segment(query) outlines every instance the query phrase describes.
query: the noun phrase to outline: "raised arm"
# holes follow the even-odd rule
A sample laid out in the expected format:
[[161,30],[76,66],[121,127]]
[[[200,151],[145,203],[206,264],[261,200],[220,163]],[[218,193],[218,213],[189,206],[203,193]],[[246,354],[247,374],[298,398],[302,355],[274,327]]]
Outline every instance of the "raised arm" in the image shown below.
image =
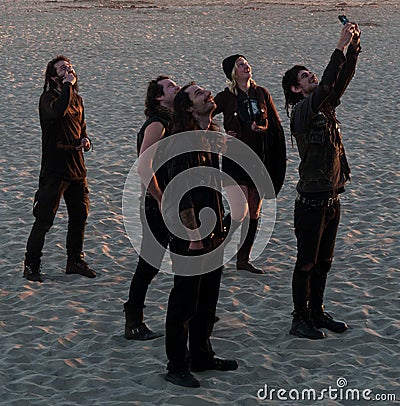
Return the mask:
[[73,87],[70,83],[63,86],[63,87],[59,97],[55,97],[55,96],[48,92],[44,93],[41,98],[40,105],[41,113],[43,118],[45,121],[58,119],[64,116],[67,111],[73,96]]
[[322,78],[318,86],[313,93],[312,100],[312,110],[315,112],[319,111],[322,105],[325,101],[332,93],[342,68],[346,60],[343,52],[352,39],[353,35],[353,25],[349,23],[342,28],[338,43],[323,74]]
[[346,55],[346,61],[340,73],[334,88],[334,95],[336,99],[336,104],[338,104],[341,97],[347,88],[354,75],[359,53],[361,52],[360,38],[361,32],[357,24],[353,22],[353,36],[351,41],[348,47]]

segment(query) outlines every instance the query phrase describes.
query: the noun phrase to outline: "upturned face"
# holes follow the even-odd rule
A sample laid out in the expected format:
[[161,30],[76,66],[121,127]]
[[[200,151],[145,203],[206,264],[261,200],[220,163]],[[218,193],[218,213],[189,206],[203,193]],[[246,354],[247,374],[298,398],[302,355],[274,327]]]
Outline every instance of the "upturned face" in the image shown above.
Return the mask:
[[235,75],[237,79],[237,80],[241,81],[250,79],[252,76],[252,69],[250,65],[246,59],[242,57],[240,57],[236,60],[235,65]]
[[54,67],[56,72],[57,78],[62,80],[66,74],[66,73],[71,72],[73,72],[73,69],[71,63],[63,60],[61,60],[54,64]]
[[293,88],[295,88],[297,93],[301,92],[305,97],[309,96],[318,85],[318,80],[316,76],[313,72],[306,70],[301,70],[298,74],[298,84]]
[[185,92],[189,94],[189,97],[192,102],[191,110],[193,115],[202,116],[210,114],[216,108],[216,104],[212,96],[211,92],[197,85],[192,85],[187,88]]
[[158,98],[161,104],[162,104],[168,107],[173,107],[174,99],[180,88],[175,82],[170,79],[163,79],[158,82],[157,83],[161,85],[163,88],[163,95]]

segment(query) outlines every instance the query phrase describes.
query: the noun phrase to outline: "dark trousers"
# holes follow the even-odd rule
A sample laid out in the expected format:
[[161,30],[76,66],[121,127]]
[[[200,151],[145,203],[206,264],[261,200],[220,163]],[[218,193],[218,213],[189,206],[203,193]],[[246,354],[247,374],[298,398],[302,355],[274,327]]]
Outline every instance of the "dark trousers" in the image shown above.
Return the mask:
[[45,241],[45,236],[53,224],[56,213],[62,196],[66,204],[68,215],[68,228],[66,242],[67,256],[71,258],[80,258],[82,254],[84,237],[84,232],[89,209],[89,192],[86,179],[70,181],[59,178],[48,177],[50,178],[40,178],[39,182],[39,186],[34,199],[33,213],[35,221],[28,239],[25,257],[27,263],[32,264],[38,264],[42,255],[42,251]]
[[[137,266],[130,285],[128,305],[132,310],[141,309],[144,307],[145,298],[148,290],[148,286],[157,274],[159,270],[167,247],[169,243],[169,232],[160,213],[157,202],[154,199],[146,198],[145,203],[141,203],[140,211],[142,227],[142,237],[141,250]],[[156,240],[160,245],[155,244]]]
[[[170,372],[188,371],[191,362],[198,364],[205,364],[214,357],[215,353],[212,348],[210,338],[213,329],[222,271],[222,267],[207,273],[190,276],[176,275],[175,268],[184,264],[171,253],[172,266],[175,273],[174,284],[169,297],[166,321],[166,353],[169,361],[167,367]],[[183,255],[188,255],[188,242],[174,238],[170,244],[171,252]],[[189,338],[189,350],[187,344]]]
[[[295,311],[302,311],[308,307],[317,308],[323,304],[323,299],[327,277],[327,275],[331,267],[334,251],[335,242],[340,218],[340,202],[338,201],[329,207],[319,207],[311,206],[296,200],[295,205],[294,218],[295,232],[297,240],[297,258],[292,281],[292,292]],[[308,270],[304,270],[304,266],[312,264],[312,268]]]

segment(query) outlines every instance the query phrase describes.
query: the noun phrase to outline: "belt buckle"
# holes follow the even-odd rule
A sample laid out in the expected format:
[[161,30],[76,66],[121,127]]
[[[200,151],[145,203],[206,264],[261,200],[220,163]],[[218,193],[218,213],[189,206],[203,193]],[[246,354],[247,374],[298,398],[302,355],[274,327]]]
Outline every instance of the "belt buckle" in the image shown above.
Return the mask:
[[327,202],[327,207],[331,207],[335,202],[339,201],[340,197],[339,195],[338,195],[334,197],[330,197]]

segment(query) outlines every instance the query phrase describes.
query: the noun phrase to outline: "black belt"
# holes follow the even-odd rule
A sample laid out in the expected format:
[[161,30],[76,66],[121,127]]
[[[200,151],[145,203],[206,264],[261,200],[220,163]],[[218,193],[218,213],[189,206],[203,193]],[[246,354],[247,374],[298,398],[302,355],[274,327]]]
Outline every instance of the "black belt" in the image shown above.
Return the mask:
[[334,204],[340,201],[340,195],[326,199],[310,199],[303,196],[298,193],[296,197],[296,201],[300,202],[303,204],[308,205],[314,207],[330,207]]

